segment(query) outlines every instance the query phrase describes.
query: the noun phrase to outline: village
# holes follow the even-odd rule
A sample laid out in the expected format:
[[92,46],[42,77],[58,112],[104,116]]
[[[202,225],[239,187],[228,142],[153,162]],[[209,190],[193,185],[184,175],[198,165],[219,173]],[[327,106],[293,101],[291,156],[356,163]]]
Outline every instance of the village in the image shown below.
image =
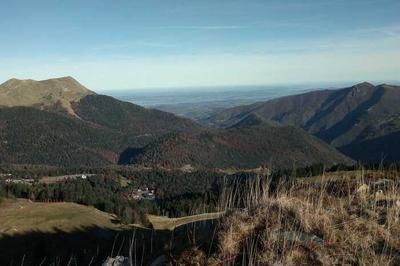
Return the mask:
[[[23,184],[27,185],[42,184],[52,184],[62,182],[69,180],[85,180],[94,175],[95,174],[77,174],[57,176],[45,176],[38,179],[31,178],[27,178],[15,177],[11,174],[7,173],[0,173],[0,182],[4,182],[6,184]],[[130,188],[124,194],[128,199],[136,201],[143,200],[154,200],[156,195],[155,194],[155,190],[147,187],[141,188]],[[128,181],[126,185],[127,185],[131,182]]]
[[86,179],[90,176],[93,176],[91,175],[85,174],[65,175],[61,176],[45,177],[39,178],[41,179],[25,178],[13,177],[13,175],[8,173],[6,174],[0,174],[0,180],[5,180],[3,181],[7,184],[12,184],[10,183],[17,184],[26,184],[41,183],[45,183],[47,184],[60,182],[68,180],[82,179]]
[[138,188],[139,189],[133,189],[133,191],[129,194],[128,198],[132,199],[133,200],[139,200],[143,199],[150,200],[154,200],[155,198],[155,191],[146,187],[147,188],[142,189]]

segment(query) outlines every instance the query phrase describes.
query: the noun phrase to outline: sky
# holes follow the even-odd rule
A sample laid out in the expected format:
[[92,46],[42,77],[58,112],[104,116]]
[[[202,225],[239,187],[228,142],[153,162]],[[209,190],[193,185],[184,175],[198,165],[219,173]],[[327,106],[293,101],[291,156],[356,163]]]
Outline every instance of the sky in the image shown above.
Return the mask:
[[243,0],[174,0],[145,0],[141,1],[97,0],[0,0],[0,83],[11,78],[29,79],[44,79],[62,76],[72,76],[91,89],[99,91],[106,90],[216,86],[315,84],[320,83],[351,82],[388,82],[400,80],[400,0],[394,0]]

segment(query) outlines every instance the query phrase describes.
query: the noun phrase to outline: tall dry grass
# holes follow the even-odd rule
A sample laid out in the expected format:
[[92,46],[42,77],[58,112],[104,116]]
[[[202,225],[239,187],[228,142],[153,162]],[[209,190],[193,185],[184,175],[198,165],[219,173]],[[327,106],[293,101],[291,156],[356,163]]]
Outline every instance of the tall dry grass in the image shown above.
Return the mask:
[[279,185],[271,192],[271,180],[264,178],[249,180],[243,184],[230,186],[222,193],[220,208],[230,213],[223,220],[218,237],[218,252],[206,263],[210,265],[400,265],[400,179],[397,171],[366,171],[362,170],[351,172],[339,172],[306,179],[299,179]]

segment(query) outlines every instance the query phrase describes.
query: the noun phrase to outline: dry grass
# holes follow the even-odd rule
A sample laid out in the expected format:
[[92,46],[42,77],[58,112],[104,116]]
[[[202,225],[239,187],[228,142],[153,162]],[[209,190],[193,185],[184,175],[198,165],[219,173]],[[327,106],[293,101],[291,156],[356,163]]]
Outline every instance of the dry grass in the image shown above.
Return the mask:
[[207,262],[207,256],[204,251],[203,251],[196,247],[193,247],[193,248],[186,251],[182,253],[182,254],[179,258],[174,264],[174,265],[183,266],[196,266],[205,265]]
[[210,264],[223,265],[358,265],[400,265],[400,179],[390,173],[357,171],[349,173],[338,173],[306,180],[299,180],[289,186],[282,187],[275,193],[270,194],[266,193],[252,194],[253,198],[252,204],[245,209],[235,211],[224,219],[219,236],[219,251]]
[[177,218],[171,218],[163,216],[149,215],[147,215],[147,217],[150,222],[155,230],[171,230],[171,231],[180,226],[196,222],[211,220],[217,219],[223,216],[224,212],[218,212],[214,213],[205,213],[197,215],[188,216]]

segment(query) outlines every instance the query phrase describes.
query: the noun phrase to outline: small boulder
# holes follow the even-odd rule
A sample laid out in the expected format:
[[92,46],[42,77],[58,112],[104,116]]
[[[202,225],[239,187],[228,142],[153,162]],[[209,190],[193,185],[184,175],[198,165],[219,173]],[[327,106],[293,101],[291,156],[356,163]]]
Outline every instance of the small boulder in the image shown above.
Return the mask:
[[117,256],[113,258],[112,257],[108,257],[104,262],[102,265],[103,266],[129,266],[129,259],[130,258],[121,256]]

